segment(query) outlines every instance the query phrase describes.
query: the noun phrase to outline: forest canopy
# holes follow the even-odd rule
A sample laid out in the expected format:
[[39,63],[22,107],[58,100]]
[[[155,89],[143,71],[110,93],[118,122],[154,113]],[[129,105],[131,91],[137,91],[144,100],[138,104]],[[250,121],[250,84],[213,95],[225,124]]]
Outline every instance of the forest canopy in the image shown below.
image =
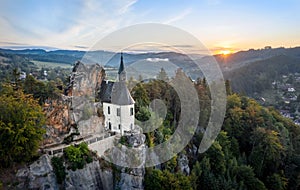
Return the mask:
[[43,127],[45,120],[44,114],[41,107],[38,102],[30,95],[25,94],[21,89],[14,90],[12,86],[7,85],[2,88],[0,95],[0,108],[1,112],[0,117],[0,160],[1,166],[8,166],[12,164],[12,162],[22,162],[30,160],[32,157],[36,155],[40,142],[45,131],[42,127]]
[[[296,189],[300,187],[300,164],[299,160],[300,156],[300,127],[296,125],[290,120],[281,116],[279,112],[273,108],[269,108],[261,106],[254,100],[245,96],[236,94],[231,91],[230,85],[227,80],[227,108],[222,129],[216,140],[208,150],[203,154],[195,153],[191,150],[194,146],[198,147],[202,138],[201,130],[205,130],[205,125],[207,121],[207,114],[211,111],[208,109],[210,100],[207,85],[205,80],[198,80],[194,87],[198,90],[200,102],[207,109],[202,111],[199,121],[199,129],[185,149],[181,153],[159,167],[148,168],[146,171],[145,184],[145,189],[168,189],[168,187],[173,187],[173,189],[268,189],[280,190],[287,189]],[[143,113],[141,107],[145,106],[150,101],[158,97],[165,101],[168,108],[168,113],[161,127],[152,132],[146,134],[148,146],[152,147],[166,140],[176,129],[176,122],[180,110],[173,108],[178,102],[176,96],[170,96],[171,92],[168,88],[166,82],[152,81],[151,82],[137,85],[133,90],[133,96],[143,94],[137,98],[137,113]],[[178,165],[179,159],[182,155],[186,156],[189,161],[190,173],[183,173]]]

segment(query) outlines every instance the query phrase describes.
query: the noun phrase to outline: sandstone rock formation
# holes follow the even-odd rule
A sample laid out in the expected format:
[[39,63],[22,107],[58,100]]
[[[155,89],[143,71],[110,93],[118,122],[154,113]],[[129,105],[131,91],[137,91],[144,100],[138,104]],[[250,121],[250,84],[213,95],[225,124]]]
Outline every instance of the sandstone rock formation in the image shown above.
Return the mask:
[[[144,134],[131,134],[133,135],[128,135],[126,136],[129,147],[134,147],[134,151],[126,146],[122,145],[121,147],[115,147],[111,150],[110,155],[114,158],[121,162],[122,162],[123,165],[131,166],[129,167],[120,167],[120,179],[117,183],[115,188],[120,189],[137,190],[144,189],[143,180],[144,182],[145,168],[146,149],[145,140],[146,138]],[[130,151],[129,155],[128,151]]]
[[185,154],[181,154],[178,159],[177,162],[178,160],[178,165],[181,171],[187,175],[191,174],[190,173],[190,169],[188,163],[189,165],[189,161],[188,158]]
[[113,189],[113,175],[111,170],[102,170],[100,167],[99,161],[95,161],[91,163],[86,165],[83,169],[75,170],[77,171],[68,170],[67,172],[68,174],[65,181],[65,188],[66,190],[87,189],[94,190],[92,189],[99,190],[108,190]]
[[104,133],[103,122],[103,117],[99,115],[98,111],[102,106],[98,99],[98,93],[105,75],[103,68],[98,65],[86,65],[80,62],[77,62],[72,71],[70,78],[70,82],[64,94],[59,98],[55,100],[47,100],[44,109],[47,119],[46,133],[43,145],[59,143],[63,142],[64,138],[73,134],[81,134],[78,138],[85,137],[91,134],[100,133]]
[[42,155],[36,162],[32,163],[29,167],[21,169],[17,172],[16,176],[20,179],[20,183],[17,188],[20,189],[51,189],[55,190],[60,188],[59,187],[56,181],[56,179],[51,163],[50,158],[46,155]]
[[50,157],[47,155],[43,155],[36,161],[26,168],[20,169],[17,174],[17,176],[20,182],[17,188],[21,190],[26,189],[40,189],[55,190],[62,189],[73,190],[78,189],[101,190],[110,190],[114,187],[112,170],[108,168],[104,169],[101,168],[98,160],[94,160],[94,161],[88,164],[82,169],[78,169],[75,171],[70,170],[66,170],[67,175],[63,183],[60,186],[57,182],[55,174],[52,167]]

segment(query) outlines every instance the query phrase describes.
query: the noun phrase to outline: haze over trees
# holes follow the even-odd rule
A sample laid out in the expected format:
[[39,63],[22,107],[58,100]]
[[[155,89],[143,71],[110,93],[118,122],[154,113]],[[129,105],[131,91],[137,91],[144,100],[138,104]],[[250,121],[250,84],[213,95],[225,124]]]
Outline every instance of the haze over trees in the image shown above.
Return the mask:
[[[233,93],[230,86],[229,81],[226,84],[228,96],[228,101],[226,115],[221,131],[213,145],[203,154],[193,154],[190,150],[191,146],[199,146],[203,133],[197,132],[189,145],[178,155],[166,163],[161,164],[160,169],[155,168],[148,168],[146,171],[145,184],[145,189],[182,189],[291,189],[295,189],[299,188],[300,182],[300,165],[299,160],[300,150],[299,146],[300,128],[291,121],[281,116],[275,109],[262,107],[253,99]],[[161,127],[152,132],[146,134],[148,147],[155,146],[168,139],[173,133],[177,126],[178,114],[181,111],[174,108],[178,101],[172,94],[167,83],[157,80],[140,84],[133,89],[133,96],[136,92],[143,91],[143,99],[149,101],[159,97],[165,102],[168,108],[168,114]],[[198,81],[195,85],[199,95],[201,103],[209,108],[210,102],[209,94],[205,79]],[[179,155],[186,155],[189,159],[189,165],[191,169],[191,173],[187,175],[181,171],[178,164]],[[207,121],[209,110],[203,110],[200,119],[199,126],[204,128]],[[141,101],[137,101],[137,108],[138,108]]]
[[[209,88],[205,78],[200,78],[194,83],[200,102],[201,111],[198,130],[185,149],[170,160],[156,167],[146,169],[144,184],[146,189],[272,189],[276,190],[291,189],[299,189],[300,185],[300,127],[296,125],[290,120],[281,116],[277,110],[261,106],[254,99],[235,93],[235,88],[241,84],[234,82],[235,87],[231,86],[230,82],[226,80],[227,102],[227,108],[222,130],[209,150],[202,154],[193,151],[194,147],[198,147],[202,138],[202,133],[208,121],[210,110],[210,97]],[[9,66],[6,71],[1,70],[0,76],[4,75],[0,92],[0,159],[1,167],[7,167],[16,162],[28,162],[36,155],[39,144],[45,131],[43,127],[45,120],[42,106],[47,99],[56,99],[63,91],[67,80],[57,80],[41,81],[32,76],[28,75],[24,80],[20,80],[18,69]],[[180,100],[170,83],[173,79],[167,75],[163,69],[157,74],[157,79],[142,83],[129,79],[132,87],[131,93],[136,102],[135,112],[137,120],[146,121],[154,114],[148,110],[149,103],[156,98],[163,101],[167,108],[167,114],[160,126],[155,130],[145,134],[147,147],[152,147],[168,140],[176,129],[180,118]],[[264,80],[255,82],[250,76],[252,74],[256,76],[255,68],[259,68],[263,71],[259,75],[260,79],[272,80],[266,78],[276,76],[270,64],[264,69],[264,60],[239,69],[248,75],[235,73],[231,74],[235,81],[244,80],[251,82],[245,88],[252,90],[251,84],[259,85],[254,89],[264,89],[266,84]],[[66,153],[69,162],[67,167],[73,169],[82,168],[84,164],[92,161],[85,145],[77,147],[70,147]],[[65,167],[62,160],[55,158],[53,162],[60,182],[65,178]],[[190,173],[182,172],[179,165],[180,157],[187,157]],[[286,72],[290,72],[299,67],[290,61],[289,66],[281,68]],[[276,73],[282,74],[278,63],[285,60],[282,56],[277,63],[274,59]],[[21,57],[13,59],[23,60]],[[2,69],[8,65],[1,65]]]

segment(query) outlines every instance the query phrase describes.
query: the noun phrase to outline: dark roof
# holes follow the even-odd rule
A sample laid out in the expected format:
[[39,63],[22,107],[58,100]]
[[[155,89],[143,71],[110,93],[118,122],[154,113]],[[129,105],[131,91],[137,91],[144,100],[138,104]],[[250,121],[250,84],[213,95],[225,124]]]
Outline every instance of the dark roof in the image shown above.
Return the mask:
[[[101,102],[106,102],[119,105],[130,105],[135,103],[135,102],[131,96],[129,91],[127,88],[125,81],[114,82],[108,81],[102,81],[100,90],[99,95]],[[126,75],[123,60],[123,55],[121,52],[121,60],[119,69],[118,73],[119,75],[122,73]]]
[[119,69],[118,74],[122,73],[125,69],[123,61],[123,55],[121,52],[121,59]]
[[110,81],[102,81],[99,94],[99,99],[100,97],[101,102],[106,102],[110,103],[111,101],[112,87],[113,89],[114,82]]
[[135,102],[131,96],[129,91],[126,86],[125,82],[115,82],[113,86],[113,87],[111,95],[111,103],[119,105],[130,105],[135,103]]

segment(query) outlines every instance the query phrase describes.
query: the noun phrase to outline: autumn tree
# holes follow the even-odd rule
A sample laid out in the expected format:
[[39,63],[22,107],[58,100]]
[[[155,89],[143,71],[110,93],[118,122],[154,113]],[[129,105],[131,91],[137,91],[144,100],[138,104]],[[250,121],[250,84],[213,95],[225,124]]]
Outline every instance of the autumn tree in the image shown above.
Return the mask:
[[1,90],[0,101],[0,143],[0,162],[2,166],[8,166],[14,162],[18,162],[27,161],[37,154],[37,150],[40,142],[45,131],[42,127],[43,127],[45,120],[43,112],[41,107],[36,100],[34,100],[32,96],[24,94],[21,90],[13,90],[11,86],[6,86]]

